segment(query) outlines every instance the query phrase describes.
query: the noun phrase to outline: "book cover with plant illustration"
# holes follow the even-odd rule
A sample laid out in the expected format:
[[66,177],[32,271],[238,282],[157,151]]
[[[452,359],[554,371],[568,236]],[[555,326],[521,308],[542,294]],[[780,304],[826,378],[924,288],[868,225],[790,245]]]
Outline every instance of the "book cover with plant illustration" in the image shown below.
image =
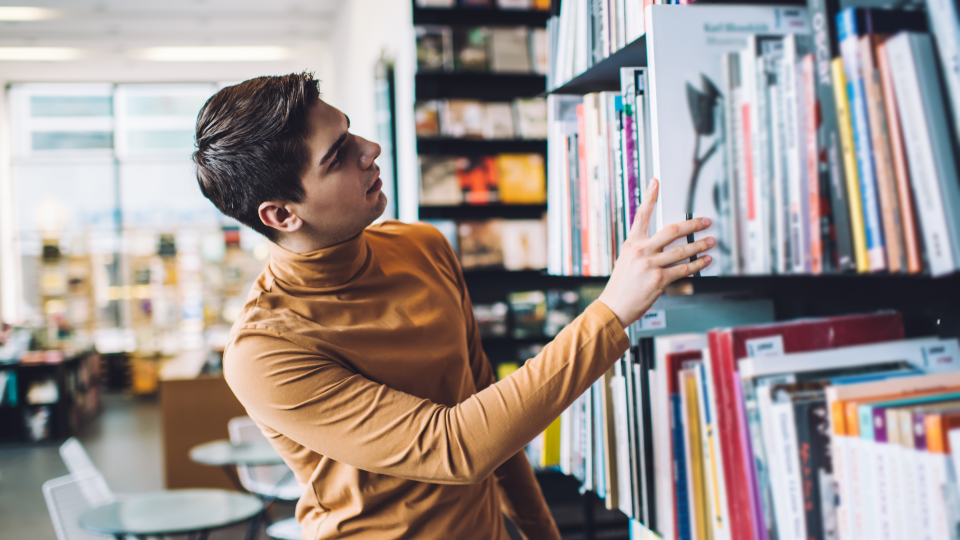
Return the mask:
[[719,244],[707,252],[715,259],[702,275],[721,275],[734,273],[736,266],[731,255],[731,242],[735,241],[736,229],[732,222],[734,198],[726,164],[729,155],[725,143],[726,97],[720,89],[724,87],[723,55],[744,49],[751,34],[809,33],[806,9],[751,6],[652,5],[647,7],[647,51],[650,70],[650,88],[653,154],[653,174],[662,184],[655,215],[655,229],[686,219],[687,215],[711,218],[713,225],[698,236],[715,236]]

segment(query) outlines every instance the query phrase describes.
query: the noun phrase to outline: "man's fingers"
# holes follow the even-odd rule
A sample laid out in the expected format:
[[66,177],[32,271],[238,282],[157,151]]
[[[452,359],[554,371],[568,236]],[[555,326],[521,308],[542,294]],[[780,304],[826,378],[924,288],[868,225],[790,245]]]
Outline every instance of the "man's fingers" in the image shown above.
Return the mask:
[[688,259],[692,256],[703,252],[713,247],[716,243],[714,237],[710,237],[691,243],[677,246],[654,256],[652,260],[657,266],[664,267]]
[[656,201],[658,197],[659,183],[657,179],[651,179],[642,201],[635,214],[633,223],[629,236],[639,239],[644,239],[646,238]]
[[710,226],[711,222],[710,218],[698,218],[672,224],[662,229],[651,239],[650,246],[655,250],[659,250],[677,240],[699,231],[706,229]]
[[664,269],[665,286],[677,280],[691,275],[700,271],[712,262],[712,257],[706,255],[694,261],[676,265],[676,266]]

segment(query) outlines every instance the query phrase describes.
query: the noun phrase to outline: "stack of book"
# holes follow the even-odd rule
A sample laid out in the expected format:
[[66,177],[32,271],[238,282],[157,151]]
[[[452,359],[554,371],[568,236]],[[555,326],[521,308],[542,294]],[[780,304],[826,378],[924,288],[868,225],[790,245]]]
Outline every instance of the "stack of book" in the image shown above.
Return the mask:
[[463,270],[543,270],[546,266],[546,225],[544,220],[491,218],[483,220],[423,220],[434,226],[444,234],[458,255]]
[[956,58],[959,26],[955,4],[930,0],[925,11],[866,8],[838,9],[836,2],[810,1],[810,9],[739,6],[648,6],[646,13],[647,66],[621,69],[621,90],[576,97],[553,95],[548,98],[551,230],[561,231],[550,245],[550,272],[569,275],[603,275],[609,273],[646,183],[654,176],[662,181],[651,232],[690,216],[711,218],[718,245],[709,252],[715,261],[703,275],[747,275],[867,272],[950,274],[960,268],[960,192],[955,155],[960,122],[960,74],[940,60]]
[[415,126],[417,136],[421,138],[433,138],[440,137],[478,139],[522,139],[543,140],[547,138],[547,125],[546,102],[543,98],[518,98],[510,102],[489,102],[467,99],[428,100],[417,102],[415,106]]
[[644,17],[643,6],[653,4],[652,0],[555,0],[560,4],[559,14],[548,20],[547,29],[551,54],[548,75],[548,90],[559,87],[621,49],[632,43],[644,34]]
[[960,443],[960,345],[956,339],[924,338],[904,339],[903,317],[893,311],[772,323],[772,302],[747,298],[696,296],[662,298],[631,331],[632,349],[561,417],[554,437],[549,432],[534,442],[542,463],[557,466],[633,519],[639,531],[667,539],[761,539],[948,538],[960,523],[956,471],[951,461],[960,457],[949,442]]
[[547,34],[544,28],[512,27],[454,27],[438,25],[416,25],[417,72],[483,72],[545,75],[547,71]]
[[425,206],[444,206],[466,204],[474,205],[503,204],[543,204],[546,200],[546,185],[543,155],[532,154],[502,154],[495,156],[468,157],[462,156],[420,156],[420,205]]

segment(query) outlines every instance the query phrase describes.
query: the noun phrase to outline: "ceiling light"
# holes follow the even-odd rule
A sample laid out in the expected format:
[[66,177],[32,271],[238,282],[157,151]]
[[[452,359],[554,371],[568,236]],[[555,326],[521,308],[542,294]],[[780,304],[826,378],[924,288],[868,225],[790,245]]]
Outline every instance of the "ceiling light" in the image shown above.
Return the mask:
[[291,56],[288,48],[273,46],[206,46],[204,47],[155,47],[141,50],[136,56],[142,59],[152,61],[183,62],[249,62],[282,60]]
[[0,47],[0,61],[64,61],[75,60],[81,56],[81,51],[73,48],[47,47]]
[[45,8],[18,6],[0,6],[0,21],[30,21],[54,18],[57,16],[57,11]]

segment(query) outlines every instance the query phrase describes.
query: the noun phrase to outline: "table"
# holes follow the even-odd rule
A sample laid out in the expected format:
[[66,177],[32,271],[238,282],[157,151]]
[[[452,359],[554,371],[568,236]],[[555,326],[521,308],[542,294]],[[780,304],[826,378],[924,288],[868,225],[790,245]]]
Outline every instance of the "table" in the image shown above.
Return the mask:
[[[233,443],[227,440],[218,440],[193,447],[189,453],[190,459],[195,462],[206,465],[221,467],[226,475],[234,482],[238,489],[243,490],[236,475],[231,470],[231,466],[242,465],[254,466],[263,465],[280,465],[285,463],[275,449],[267,442]],[[276,500],[275,496],[261,496],[263,510],[249,525],[246,540],[253,540],[260,527],[260,523],[267,509]],[[283,484],[294,477],[291,470],[277,484]]]
[[225,440],[218,440],[192,447],[189,453],[190,459],[198,463],[213,466],[227,467],[240,464],[252,466],[261,465],[280,465],[285,463],[275,449],[267,442],[235,443]]
[[260,514],[263,508],[262,502],[256,496],[217,489],[188,489],[151,492],[128,495],[115,502],[86,511],[79,518],[79,524],[83,529],[99,534],[112,535],[119,540],[128,535],[139,537],[187,534],[192,538],[205,539],[211,530],[227,527],[250,519]]

